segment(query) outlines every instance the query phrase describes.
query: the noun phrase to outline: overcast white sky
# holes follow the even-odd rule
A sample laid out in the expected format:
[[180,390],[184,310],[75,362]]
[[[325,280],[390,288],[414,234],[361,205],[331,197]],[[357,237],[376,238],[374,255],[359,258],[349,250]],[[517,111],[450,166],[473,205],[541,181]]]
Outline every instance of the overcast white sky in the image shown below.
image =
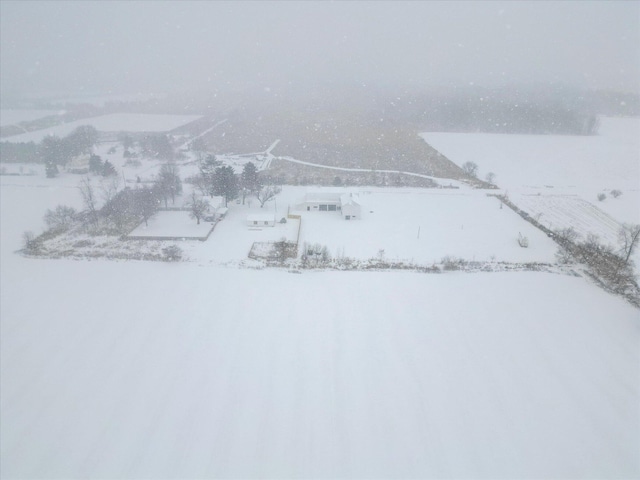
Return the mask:
[[2,94],[46,92],[84,93],[126,93],[182,90],[194,87],[236,85],[276,86],[288,83],[303,85],[307,81],[351,82],[385,85],[499,84],[529,82],[559,82],[588,87],[640,92],[640,1],[493,2],[294,2],[254,2],[52,1],[0,1],[0,68]]

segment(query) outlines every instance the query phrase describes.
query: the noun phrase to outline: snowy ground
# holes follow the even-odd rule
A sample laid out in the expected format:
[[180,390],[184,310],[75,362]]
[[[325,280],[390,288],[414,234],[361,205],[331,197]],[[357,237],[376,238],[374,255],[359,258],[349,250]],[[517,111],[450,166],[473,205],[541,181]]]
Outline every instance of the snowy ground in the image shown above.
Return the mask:
[[80,126],[91,125],[101,132],[168,132],[202,117],[195,115],[167,115],[118,113],[83,119],[44,129],[5,138],[3,141],[16,143],[25,142],[39,142],[47,136],[54,135],[60,137],[68,135]]
[[192,238],[206,238],[212,228],[212,223],[203,221],[198,223],[190,217],[189,211],[159,211],[148,220],[147,225],[143,222],[128,235],[132,237],[164,237],[173,238],[177,237]]
[[[543,224],[559,228],[574,227],[584,238],[589,232],[598,235],[604,243],[616,244],[618,226],[623,223],[640,224],[640,118],[601,118],[600,134],[594,136],[521,135],[475,133],[424,133],[421,137],[459,166],[470,160],[480,166],[479,177],[483,178],[490,171],[496,174],[496,182],[515,204],[535,218],[539,216]],[[610,193],[614,188],[623,191],[622,197],[614,198]],[[605,201],[598,201],[597,196],[600,192],[606,195]],[[635,257],[636,264],[640,266],[640,251]]]
[[[0,473],[3,478],[147,478],[268,477],[502,478],[637,477],[640,473],[640,340],[638,311],[580,278],[538,273],[428,275],[403,272],[313,272],[296,275],[282,271],[226,268],[201,262],[184,264],[26,259],[15,254],[22,230],[39,228],[44,210],[59,202],[79,207],[78,191],[63,176],[42,187],[42,177],[0,177],[0,288]],[[239,232],[242,214],[218,225]],[[215,250],[226,246],[210,241],[196,244]],[[491,202],[488,211],[507,216]]]
[[593,136],[523,135],[472,133],[423,133],[423,139],[455,163],[461,165],[468,161],[478,163],[480,179],[490,171],[496,173],[496,184],[505,189],[526,187],[543,188],[554,188],[569,187],[576,188],[638,190],[640,175],[640,118],[602,118],[599,135]]
[[[339,213],[327,212],[302,212],[303,224],[302,237],[305,242],[326,244],[333,252],[357,258],[375,258],[380,250],[384,250],[385,257],[392,260],[413,261],[420,263],[439,262],[444,256],[458,256],[468,260],[487,261],[494,259],[512,262],[553,262],[556,244],[508,208],[500,208],[500,202],[495,198],[486,196],[486,192],[418,189],[368,189],[360,198],[363,214],[359,220],[345,221]],[[517,240],[519,232],[530,239],[530,247],[525,249],[519,246]]]

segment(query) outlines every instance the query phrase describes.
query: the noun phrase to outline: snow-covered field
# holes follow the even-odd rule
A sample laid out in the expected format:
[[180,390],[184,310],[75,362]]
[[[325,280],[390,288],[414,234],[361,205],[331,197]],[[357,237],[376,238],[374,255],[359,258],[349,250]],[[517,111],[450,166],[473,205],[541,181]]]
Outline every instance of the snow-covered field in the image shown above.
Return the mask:
[[0,109],[0,126],[16,125],[22,122],[35,120],[49,116],[58,115],[65,112],[64,111],[48,110],[38,110],[26,109],[22,110],[12,109]]
[[421,134],[426,141],[456,164],[461,165],[468,161],[475,162],[479,167],[479,175],[482,179],[489,172],[496,173],[496,184],[505,189],[526,187],[543,188],[560,188],[564,187],[600,190],[609,189],[640,190],[640,118],[605,118],[601,119],[599,134],[595,136],[529,135],[473,133],[453,133],[433,132]]
[[[363,214],[359,220],[345,221],[341,215],[331,212],[302,212],[303,222],[302,238],[307,242],[325,244],[334,252],[357,258],[375,258],[380,250],[384,250],[384,258],[421,263],[438,262],[445,256],[458,256],[468,260],[487,261],[494,259],[513,262],[553,262],[556,245],[547,237],[508,208],[500,208],[500,202],[495,198],[486,196],[486,192],[470,191],[403,189],[396,190],[379,188],[370,190],[360,196]],[[530,248],[521,248],[517,241],[519,232],[530,239]]]
[[[178,264],[112,261],[35,260],[16,256],[22,230],[40,231],[44,211],[59,203],[80,207],[75,177],[64,175],[54,180],[32,177],[0,177],[0,461],[2,478],[205,478],[209,477],[446,478],[634,478],[640,476],[640,336],[638,311],[581,278],[533,272],[429,275],[405,272],[309,272],[298,275],[283,271],[228,268],[202,261]],[[518,224],[492,199],[448,196],[373,193],[362,197],[368,215],[352,224],[338,219],[335,228],[365,228],[388,209],[407,221],[406,232],[414,232],[416,218],[396,211],[397,205],[415,202],[435,229],[448,223],[434,213],[448,205],[462,233],[484,246],[472,216],[510,232]],[[213,254],[225,246],[213,238],[225,229],[238,232],[245,212],[256,207],[239,207],[217,227],[209,241],[194,243]],[[446,249],[452,256],[467,253],[455,235]],[[404,241],[401,230],[381,237],[386,242]],[[284,197],[278,199],[278,212],[285,212]],[[365,248],[366,234],[357,243]]]
[[5,138],[3,141],[16,143],[27,142],[39,142],[47,136],[53,135],[63,137],[69,134],[80,126],[90,125],[102,132],[167,132],[192,122],[202,117],[197,115],[170,115],[148,114],[118,113],[83,119],[44,129]]
[[[589,233],[597,234],[604,243],[617,244],[617,228],[624,223],[640,224],[640,118],[605,118],[601,119],[599,134],[595,136],[520,135],[474,133],[425,133],[421,136],[431,145],[459,166],[470,160],[479,166],[479,177],[483,178],[489,171],[496,174],[496,182],[515,204],[535,218],[540,218],[543,225],[559,229],[573,227],[584,237]],[[615,199],[610,192],[615,189],[624,193]],[[605,194],[606,200],[598,201],[597,196],[601,193]],[[640,265],[640,251],[635,257],[636,263]]]
[[514,200],[518,206],[529,213],[537,221],[544,226],[554,231],[569,227],[573,228],[583,240],[590,233],[597,235],[602,242],[615,247],[618,241],[618,233],[621,225],[613,218],[592,204],[577,196],[559,195],[523,195],[519,196]]

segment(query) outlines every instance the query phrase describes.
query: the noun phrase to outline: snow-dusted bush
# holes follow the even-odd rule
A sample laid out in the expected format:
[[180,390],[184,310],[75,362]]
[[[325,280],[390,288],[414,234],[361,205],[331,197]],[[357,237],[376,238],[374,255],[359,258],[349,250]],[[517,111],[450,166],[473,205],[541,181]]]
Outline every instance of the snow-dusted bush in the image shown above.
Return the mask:
[[63,230],[68,228],[73,222],[76,215],[76,211],[74,208],[62,205],[58,205],[54,210],[49,209],[45,214],[44,220],[48,228],[53,229],[58,229]]
[[182,259],[183,252],[181,248],[176,245],[170,245],[162,249],[163,260],[171,262],[178,261]]
[[611,190],[610,194],[615,198],[617,198],[622,195],[623,192],[622,191],[618,189],[613,189],[615,190]]
[[518,239],[518,244],[523,248],[528,248],[529,244],[529,240],[528,237],[524,236],[520,233],[519,232]]

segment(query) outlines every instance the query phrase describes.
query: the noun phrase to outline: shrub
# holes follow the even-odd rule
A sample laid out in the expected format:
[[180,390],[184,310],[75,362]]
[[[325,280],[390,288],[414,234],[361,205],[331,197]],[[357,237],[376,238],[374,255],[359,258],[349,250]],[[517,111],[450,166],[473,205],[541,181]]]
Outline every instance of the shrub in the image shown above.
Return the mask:
[[621,190],[615,189],[613,190],[611,190],[610,194],[615,198],[617,198],[622,195],[623,192]]
[[181,248],[176,245],[172,245],[162,248],[163,260],[169,262],[178,261],[182,259],[183,252]]
[[446,271],[451,271],[460,270],[464,268],[466,264],[465,260],[451,256],[446,256],[442,258],[442,268]]
[[25,251],[33,253],[37,251],[40,246],[40,242],[36,238],[35,234],[30,231],[25,231],[22,236],[23,244]]
[[529,242],[528,237],[523,236],[520,232],[519,234],[518,239],[518,244],[523,248],[528,248],[529,244]]
[[74,208],[62,205],[58,205],[54,210],[47,210],[44,220],[49,229],[57,229],[64,230],[68,228],[74,220],[76,216],[76,212]]
[[606,194],[602,193],[600,193],[597,195],[597,199],[600,201],[604,201],[606,198]]

